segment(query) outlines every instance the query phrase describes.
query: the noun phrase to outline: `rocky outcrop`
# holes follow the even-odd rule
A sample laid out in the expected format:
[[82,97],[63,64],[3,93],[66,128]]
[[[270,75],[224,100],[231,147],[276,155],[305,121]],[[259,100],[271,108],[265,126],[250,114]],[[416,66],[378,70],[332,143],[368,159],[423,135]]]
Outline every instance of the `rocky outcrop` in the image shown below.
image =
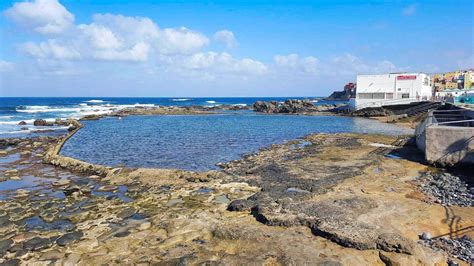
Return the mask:
[[326,98],[325,99],[325,100],[336,101],[346,101],[355,96],[356,95],[352,92],[348,90],[345,90],[341,91],[334,91],[331,95]]
[[336,107],[336,105],[322,105],[318,106],[314,105],[312,101],[306,100],[301,100],[291,99],[284,102],[271,101],[267,102],[262,101],[258,101],[253,104],[253,108],[255,112],[270,113],[283,113],[290,114],[323,112],[326,111],[330,111]]
[[49,122],[45,121],[47,120],[41,119],[36,119],[33,123],[34,126],[52,126],[55,124],[51,122]]
[[371,108],[366,108],[358,110],[355,111],[351,113],[352,116],[365,117],[372,117],[389,116],[395,114],[392,112],[382,107],[375,107]]

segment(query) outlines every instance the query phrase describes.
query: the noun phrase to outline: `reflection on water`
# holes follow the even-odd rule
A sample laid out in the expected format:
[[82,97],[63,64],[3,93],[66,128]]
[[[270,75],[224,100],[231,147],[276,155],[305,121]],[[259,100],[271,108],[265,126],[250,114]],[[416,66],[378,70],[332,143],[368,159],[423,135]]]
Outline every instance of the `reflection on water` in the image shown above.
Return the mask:
[[322,116],[262,115],[246,112],[237,112],[217,115],[157,116],[135,116],[127,117],[121,120],[110,118],[97,121],[85,121],[86,126],[82,129],[65,144],[61,154],[89,162],[111,166],[124,165],[132,167],[147,167],[176,168],[200,171],[214,169],[217,162],[224,162],[240,158],[244,154],[254,152],[261,148],[274,143],[281,143],[313,133],[335,133],[342,132],[377,133],[395,135],[413,133],[410,130],[368,119],[346,117]]

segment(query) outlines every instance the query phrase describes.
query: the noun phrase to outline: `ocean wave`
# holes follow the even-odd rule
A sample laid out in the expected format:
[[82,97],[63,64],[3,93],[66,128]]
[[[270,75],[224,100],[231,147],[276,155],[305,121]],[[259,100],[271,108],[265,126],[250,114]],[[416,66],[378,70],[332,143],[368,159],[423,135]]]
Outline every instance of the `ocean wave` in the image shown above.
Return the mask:
[[241,103],[237,104],[232,104],[232,106],[240,106],[244,107],[248,105],[247,104]]
[[217,101],[210,100],[208,101],[206,101],[206,103],[213,104],[217,103],[215,102]]
[[79,106],[89,106],[85,103],[80,103]]
[[100,100],[93,99],[93,100],[84,101],[84,102],[89,103],[103,103],[106,101]]
[[[32,125],[34,123],[35,119],[22,119],[24,120],[8,121],[0,121],[0,125],[17,125],[21,122],[23,121],[24,122],[28,125],[28,124]],[[53,122],[57,119],[53,118],[48,118],[46,119],[42,119],[45,120],[47,122]]]
[[171,99],[171,101],[179,102],[186,101],[192,101],[192,99],[184,98],[179,98],[175,99]]

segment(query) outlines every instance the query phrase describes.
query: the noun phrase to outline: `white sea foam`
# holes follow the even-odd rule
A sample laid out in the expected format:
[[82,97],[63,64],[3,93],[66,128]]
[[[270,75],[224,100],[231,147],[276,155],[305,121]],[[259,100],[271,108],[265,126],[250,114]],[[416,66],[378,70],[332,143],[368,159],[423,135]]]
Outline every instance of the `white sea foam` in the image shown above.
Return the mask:
[[137,103],[132,106],[134,107],[153,107],[156,105],[154,104],[143,104]]
[[179,98],[175,99],[171,99],[171,101],[179,102],[184,101],[190,101],[193,99],[183,98]]
[[206,101],[206,103],[213,104],[217,103],[215,102],[217,101],[209,100],[211,101]]
[[80,103],[79,106],[89,106],[85,103]]
[[232,106],[243,106],[241,107],[247,106],[247,104],[241,103],[237,104],[233,104]]
[[314,103],[320,102],[317,100],[312,100],[313,104]]
[[83,102],[90,103],[102,103],[106,101],[101,100],[97,100],[96,99],[92,100],[85,101]]
[[34,121],[34,119],[29,119],[27,120],[10,121],[0,121],[0,125],[17,125],[22,121],[26,122],[28,124],[32,124]]
[[14,116],[0,116],[0,119],[7,119],[14,118]]

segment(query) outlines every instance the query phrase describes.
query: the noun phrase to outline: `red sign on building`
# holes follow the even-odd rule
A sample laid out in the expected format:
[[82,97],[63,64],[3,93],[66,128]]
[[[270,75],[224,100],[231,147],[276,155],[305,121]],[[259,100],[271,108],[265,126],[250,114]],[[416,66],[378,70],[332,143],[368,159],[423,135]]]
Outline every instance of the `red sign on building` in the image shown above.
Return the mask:
[[397,80],[416,80],[416,75],[403,75],[401,76],[397,76]]

